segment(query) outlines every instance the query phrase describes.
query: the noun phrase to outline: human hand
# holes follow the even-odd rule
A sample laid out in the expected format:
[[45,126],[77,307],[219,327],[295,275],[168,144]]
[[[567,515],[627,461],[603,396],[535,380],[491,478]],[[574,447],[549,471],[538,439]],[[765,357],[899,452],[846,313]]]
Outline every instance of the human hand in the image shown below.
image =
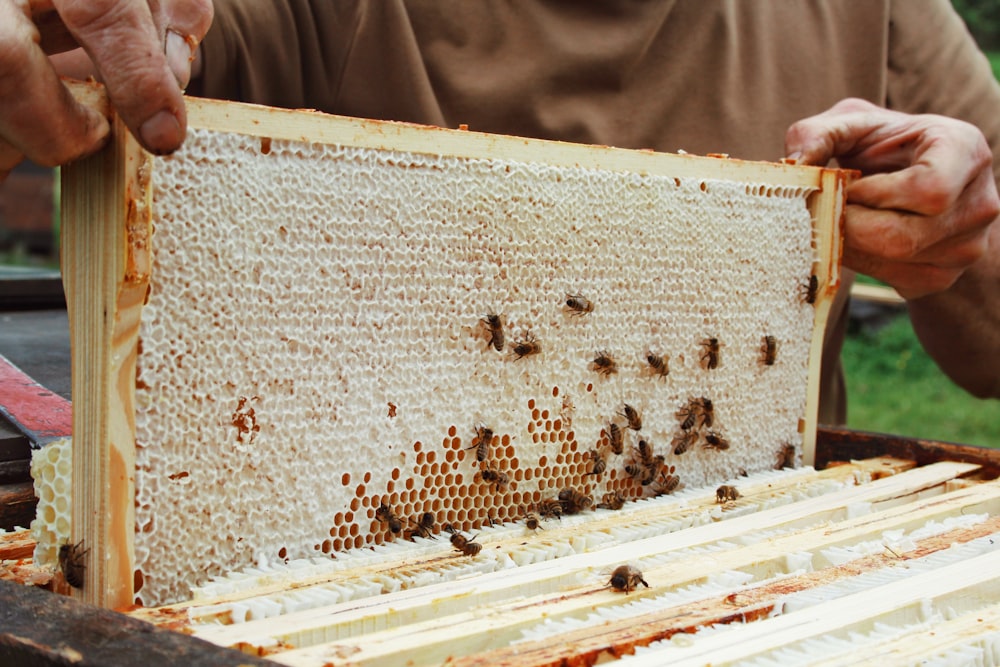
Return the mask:
[[211,0],[4,0],[0,0],[0,181],[25,157],[45,166],[56,166],[92,153],[102,145],[110,129],[103,115],[76,102],[59,79],[59,74],[47,55],[81,46],[92,61],[96,76],[105,84],[111,103],[131,131],[146,149],[162,155],[179,148],[186,130],[186,116],[181,92],[190,77],[190,64],[194,49],[207,31],[212,17]]
[[971,124],[937,115],[911,115],[884,109],[862,100],[846,99],[822,113],[792,124],[786,135],[786,154],[804,164],[824,165],[834,157],[842,167],[860,170],[863,176],[848,187],[845,236],[844,265],[890,284],[907,300],[946,290],[988,250],[988,230],[1000,212],[1000,203],[992,169],[992,152],[981,132]]

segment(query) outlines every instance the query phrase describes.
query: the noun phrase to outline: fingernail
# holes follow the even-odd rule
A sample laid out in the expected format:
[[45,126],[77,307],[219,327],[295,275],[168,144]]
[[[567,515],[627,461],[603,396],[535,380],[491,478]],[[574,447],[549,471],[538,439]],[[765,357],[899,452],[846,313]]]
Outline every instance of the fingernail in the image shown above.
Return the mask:
[[180,34],[172,30],[167,30],[165,41],[165,53],[168,65],[172,72],[181,90],[185,89],[189,82],[192,56],[192,48],[188,41]]
[[802,159],[803,155],[802,151],[794,151],[788,155],[786,159],[796,164]]
[[156,154],[166,154],[172,152],[182,142],[181,127],[179,121],[174,115],[165,110],[156,113],[142,124],[139,130],[140,138],[147,149]]

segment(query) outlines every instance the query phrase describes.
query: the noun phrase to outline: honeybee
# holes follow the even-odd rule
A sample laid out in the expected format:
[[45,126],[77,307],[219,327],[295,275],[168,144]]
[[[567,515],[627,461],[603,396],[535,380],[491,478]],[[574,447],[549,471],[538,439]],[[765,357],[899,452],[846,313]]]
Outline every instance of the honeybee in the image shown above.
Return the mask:
[[493,439],[493,430],[481,424],[475,427],[475,436],[470,447],[465,448],[466,450],[471,449],[476,449],[476,461],[481,462],[487,460],[489,453],[489,448]]
[[606,351],[601,351],[597,353],[590,366],[592,370],[604,376],[609,376],[618,372],[618,368],[617,363],[611,354]]
[[415,535],[425,538],[434,538],[433,532],[435,525],[435,520],[434,515],[430,512],[423,512],[418,521],[411,520],[411,525],[415,526],[410,532],[411,539]]
[[663,468],[665,461],[664,455],[658,455],[653,458],[650,464],[646,466],[645,475],[640,480],[640,484],[643,486],[648,486],[654,481]]
[[742,496],[736,488],[736,487],[729,485],[720,485],[716,491],[717,503],[722,504],[735,501]]
[[614,570],[608,583],[612,587],[616,590],[628,593],[637,588],[640,583],[644,586],[648,588],[649,584],[644,580],[642,572],[637,568],[631,565],[626,564],[619,566]]
[[687,405],[683,406],[675,413],[675,417],[680,420],[680,427],[682,431],[690,431],[695,425],[697,421],[699,411],[694,399],[690,399]]
[[402,530],[402,522],[394,513],[389,506],[382,502],[375,512],[375,516],[377,520],[388,525],[391,532],[398,535]]
[[567,514],[576,514],[584,511],[590,508],[593,504],[593,498],[574,489],[567,487],[559,492],[558,498],[562,507],[562,511]]
[[726,450],[731,446],[728,440],[715,431],[708,431],[704,437],[705,441],[703,447],[711,449],[721,450]]
[[488,310],[484,318],[480,320],[485,324],[490,334],[489,344],[499,353],[503,350],[505,343],[504,329],[501,315],[495,313],[491,310]]
[[563,506],[559,499],[553,498],[547,498],[538,503],[537,507],[537,511],[542,517],[549,518],[553,517],[560,518],[563,511]]
[[633,461],[625,465],[624,468],[625,473],[635,480],[640,481],[645,478],[647,471],[646,467],[639,463]]
[[780,470],[786,468],[794,468],[796,461],[796,449],[795,445],[787,441],[786,443],[782,444],[777,453],[776,460],[775,469]]
[[679,456],[685,453],[697,441],[697,433],[694,431],[682,431],[676,435],[671,442],[674,455]]
[[454,548],[467,556],[474,557],[481,551],[482,545],[474,541],[478,535],[468,538],[463,535],[449,524],[445,526],[445,530],[451,534],[450,541]]
[[624,451],[623,438],[623,434],[620,427],[616,423],[611,422],[607,430],[610,447],[612,452],[617,455],[621,455]]
[[774,335],[765,335],[762,339],[760,350],[761,355],[760,360],[763,365],[770,366],[775,364],[777,352],[777,341]]
[[658,495],[663,495],[670,494],[678,488],[680,480],[678,475],[661,473],[653,488],[654,492]]
[[626,418],[629,428],[635,431],[640,431],[642,427],[642,418],[638,411],[632,406],[626,403],[625,402],[623,409],[623,416]]
[[642,465],[647,467],[653,464],[654,458],[652,451],[652,447],[646,439],[639,439],[636,450],[638,453],[638,458]]
[[524,338],[514,343],[512,351],[517,360],[519,360],[525,357],[535,355],[541,353],[541,345],[529,332]]
[[702,340],[699,344],[704,350],[699,358],[703,368],[707,370],[717,369],[720,364],[720,345],[719,340],[715,337],[709,337]]
[[83,544],[83,540],[74,545],[67,543],[61,545],[58,554],[58,561],[60,569],[66,582],[71,586],[79,589],[83,587],[86,567],[85,562],[85,557],[89,549],[81,549]]
[[814,273],[806,283],[799,286],[800,296],[805,304],[815,304],[817,298],[819,286],[818,278]]
[[588,451],[588,453],[593,463],[592,470],[585,474],[590,475],[599,475],[606,470],[606,459],[600,453],[596,447]]
[[492,484],[497,491],[503,490],[509,484],[509,478],[507,474],[489,467],[484,467],[480,472],[483,481]]
[[618,491],[604,493],[601,503],[596,506],[599,508],[614,510],[620,510],[624,505],[626,501],[625,497]]
[[665,379],[669,373],[669,360],[666,356],[655,354],[651,351],[647,351],[646,358],[651,374],[660,378]]
[[572,314],[580,316],[593,312],[594,307],[591,301],[580,295],[571,295],[567,294],[565,304],[566,307]]
[[536,511],[531,511],[524,514],[525,526],[532,531],[536,531],[541,528],[541,515]]
[[714,422],[714,405],[712,400],[705,397],[701,397],[694,400],[699,416],[701,428],[711,428]]

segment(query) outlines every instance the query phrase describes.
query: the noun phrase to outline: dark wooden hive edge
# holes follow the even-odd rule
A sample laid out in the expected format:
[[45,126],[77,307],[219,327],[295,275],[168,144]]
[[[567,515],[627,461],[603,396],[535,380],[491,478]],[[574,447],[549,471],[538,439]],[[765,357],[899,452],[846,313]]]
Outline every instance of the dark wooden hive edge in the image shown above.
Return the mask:
[[65,665],[88,667],[119,665],[141,665],[145,667],[205,667],[274,666],[273,662],[215,645],[193,637],[160,628],[122,614],[85,604],[66,596],[58,595],[33,587],[0,580],[0,664],[22,667]]

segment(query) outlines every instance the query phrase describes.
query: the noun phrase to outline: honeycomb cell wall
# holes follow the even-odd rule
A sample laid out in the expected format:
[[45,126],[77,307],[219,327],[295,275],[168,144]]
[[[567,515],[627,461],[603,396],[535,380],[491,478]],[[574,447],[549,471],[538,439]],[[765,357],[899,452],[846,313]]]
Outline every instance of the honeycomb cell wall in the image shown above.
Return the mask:
[[32,560],[37,564],[58,567],[58,552],[61,545],[69,543],[71,539],[72,513],[72,439],[66,438],[49,443],[41,449],[33,450],[30,468],[37,503],[35,517],[30,526],[31,535],[36,544]]
[[[265,559],[311,557],[404,539],[422,512],[433,512],[437,533],[445,523],[465,532],[491,521],[510,521],[569,486],[599,501],[611,491],[632,499],[655,491],[628,472],[644,439],[649,454],[662,456],[657,484],[670,474],[684,485],[708,485],[737,473],[772,468],[784,444],[800,445],[814,312],[801,296],[813,264],[812,227],[805,190],[750,183],[662,177],[497,160],[468,159],[274,140],[192,129],[182,151],[157,161],[154,173],[154,261],[151,290],[142,315],[137,374],[136,601],[149,606],[178,600],[211,577]],[[695,443],[681,455],[672,452],[684,409],[701,397],[712,400],[712,425],[697,423]],[[773,365],[761,360],[765,335],[778,342]],[[610,423],[623,432],[623,454],[611,452]],[[642,417],[641,430],[627,428],[626,403]],[[379,510],[383,505],[398,521],[399,533]],[[709,431],[729,448],[706,446]],[[602,353],[613,361],[613,371],[595,362]],[[666,367],[650,364],[650,353],[666,358]],[[595,455],[606,462],[604,471],[594,475]],[[490,315],[504,333],[501,348]]]

